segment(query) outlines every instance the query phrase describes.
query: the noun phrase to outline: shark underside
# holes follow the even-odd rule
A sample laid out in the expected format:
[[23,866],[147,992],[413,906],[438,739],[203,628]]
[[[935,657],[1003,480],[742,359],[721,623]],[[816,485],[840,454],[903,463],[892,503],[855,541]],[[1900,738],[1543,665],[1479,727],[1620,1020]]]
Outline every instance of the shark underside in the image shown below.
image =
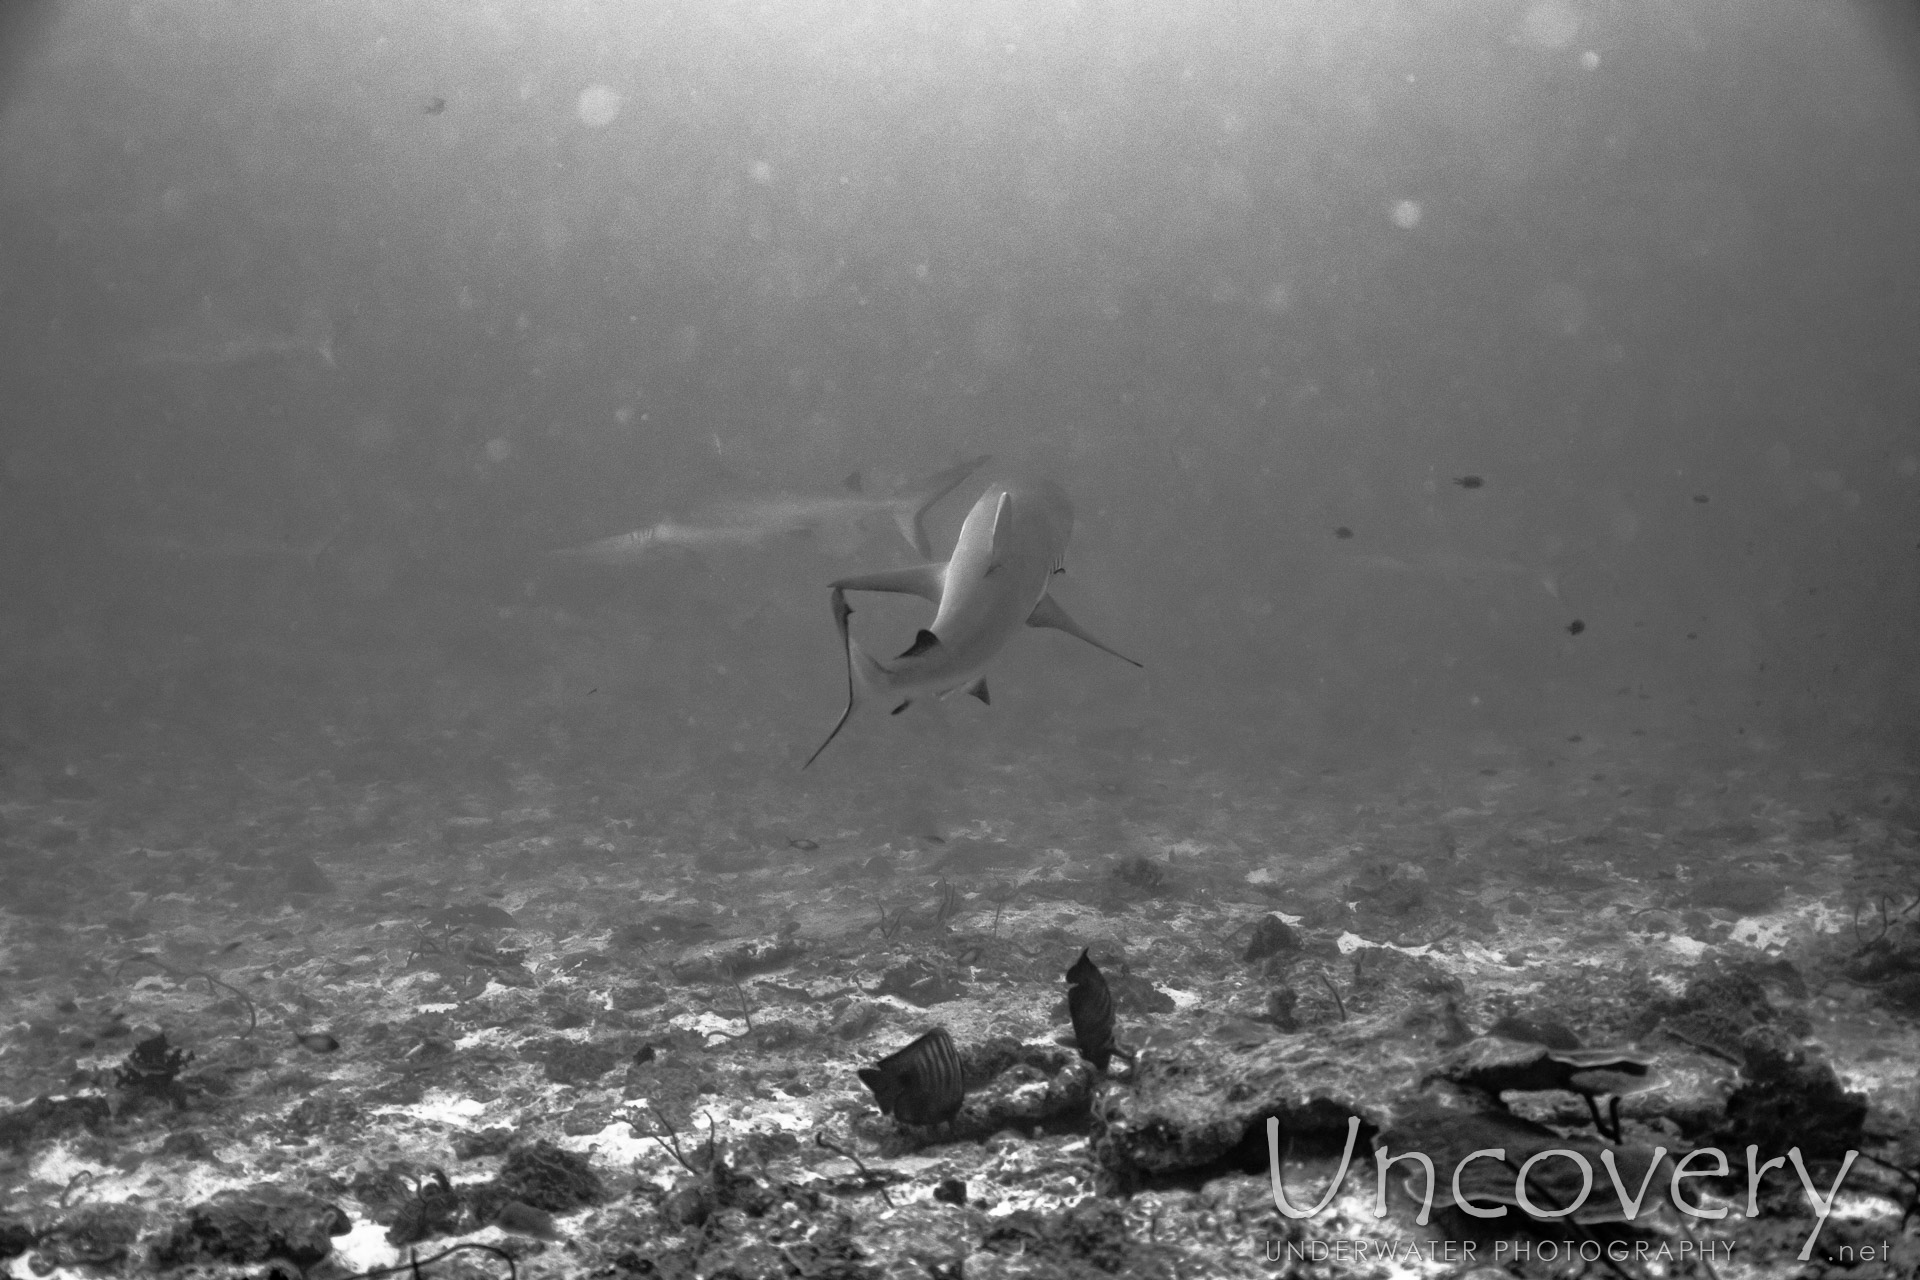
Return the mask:
[[[884,700],[896,715],[921,696],[945,697],[959,690],[990,702],[984,669],[1021,627],[1045,627],[1063,631],[1140,668],[1141,664],[1095,638],[1071,618],[1049,592],[1053,576],[1064,571],[1064,553],[1074,525],[1071,505],[1058,484],[1046,480],[990,486],[969,511],[950,560],[840,579],[830,584],[832,610],[847,660],[849,700],[837,724],[802,767],[810,766],[841,731],[858,707],[869,700]],[[902,654],[888,662],[867,655],[850,632],[849,590],[917,595],[935,605],[935,617]]]

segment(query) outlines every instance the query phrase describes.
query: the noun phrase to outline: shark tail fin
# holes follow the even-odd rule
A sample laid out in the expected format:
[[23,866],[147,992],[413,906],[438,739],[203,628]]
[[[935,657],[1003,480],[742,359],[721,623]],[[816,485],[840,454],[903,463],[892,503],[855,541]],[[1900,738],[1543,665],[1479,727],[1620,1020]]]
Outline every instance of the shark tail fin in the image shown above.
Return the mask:
[[832,592],[832,604],[836,626],[840,634],[846,655],[848,683],[848,696],[846,706],[832,730],[801,767],[804,771],[822,754],[848,722],[856,710],[872,692],[882,668],[853,640],[848,623],[852,611],[846,600],[844,588],[835,587]]
[[309,568],[317,567],[319,560],[333,545],[348,526],[349,517],[343,516],[329,532],[308,546],[302,549],[301,553],[307,562]]
[[332,319],[324,309],[316,306],[303,310],[297,331],[299,338],[308,344],[315,355],[330,369],[338,368],[334,350],[335,329]]
[[925,527],[924,518],[929,509],[989,460],[989,455],[981,456],[938,473],[892,500],[893,515],[902,534],[924,560],[934,559],[930,538]]

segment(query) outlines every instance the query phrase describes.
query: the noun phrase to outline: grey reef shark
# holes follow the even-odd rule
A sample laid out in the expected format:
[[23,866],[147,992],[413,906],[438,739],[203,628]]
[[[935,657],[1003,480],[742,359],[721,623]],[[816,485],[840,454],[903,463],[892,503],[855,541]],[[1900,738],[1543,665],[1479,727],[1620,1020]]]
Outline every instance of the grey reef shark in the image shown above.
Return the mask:
[[904,537],[924,559],[933,554],[924,523],[924,513],[986,461],[984,456],[936,474],[899,494],[879,495],[865,493],[857,473],[846,480],[848,492],[826,495],[782,495],[724,500],[710,505],[693,521],[663,521],[652,526],[553,553],[565,559],[611,565],[638,563],[670,548],[706,550],[751,546],[784,534],[826,533],[830,546],[850,548],[858,539],[858,529],[874,517],[890,517]]
[[[989,486],[967,514],[950,560],[843,578],[829,584],[834,618],[845,651],[848,677],[848,702],[837,724],[801,768],[809,767],[842,730],[858,707],[873,699],[892,704],[893,715],[905,711],[915,698],[928,695],[943,698],[959,690],[990,703],[984,669],[1022,626],[1061,630],[1137,667],[1143,666],[1087,633],[1048,593],[1054,575],[1064,572],[1064,553],[1073,529],[1073,509],[1064,491],[1053,480],[1016,480]],[[849,630],[848,591],[890,592],[920,596],[936,606],[935,617],[906,651],[891,661],[876,660],[862,649]],[[923,527],[915,543],[928,555]]]

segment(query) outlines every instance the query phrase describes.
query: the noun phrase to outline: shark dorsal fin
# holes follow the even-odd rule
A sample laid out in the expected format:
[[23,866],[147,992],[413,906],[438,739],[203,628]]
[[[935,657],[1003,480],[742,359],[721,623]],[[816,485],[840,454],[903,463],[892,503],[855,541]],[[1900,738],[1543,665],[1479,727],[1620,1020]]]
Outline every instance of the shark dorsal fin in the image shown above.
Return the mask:
[[986,705],[990,705],[990,697],[987,682],[984,675],[967,688],[966,692]]
[[920,629],[917,634],[915,639],[908,649],[899,655],[899,660],[918,656],[938,646],[940,642],[938,637],[928,629]]

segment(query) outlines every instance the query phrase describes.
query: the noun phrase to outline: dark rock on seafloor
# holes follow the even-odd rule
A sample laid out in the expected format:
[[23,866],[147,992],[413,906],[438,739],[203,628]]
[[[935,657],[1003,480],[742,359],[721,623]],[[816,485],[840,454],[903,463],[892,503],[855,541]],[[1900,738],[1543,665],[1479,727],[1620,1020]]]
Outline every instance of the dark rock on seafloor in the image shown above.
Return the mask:
[[1773,1028],[1759,1026],[1747,1032],[1742,1041],[1742,1082],[1726,1100],[1724,1118],[1714,1136],[1731,1150],[1753,1143],[1769,1153],[1799,1147],[1812,1159],[1839,1158],[1848,1150],[1860,1147],[1868,1105],[1867,1095],[1843,1089],[1830,1065]]
[[1508,1014],[1495,1021],[1488,1029],[1487,1034],[1541,1045],[1551,1049],[1577,1050],[1583,1047],[1575,1033],[1558,1021],[1542,1016]]
[[214,1262],[253,1264],[284,1258],[305,1269],[331,1253],[331,1237],[351,1231],[351,1221],[339,1207],[309,1193],[263,1184],[246,1190],[225,1191],[194,1207],[152,1247],[152,1262],[162,1268]]
[[147,1225],[148,1213],[137,1205],[126,1203],[99,1203],[83,1205],[66,1213],[50,1227],[41,1232],[35,1245],[36,1260],[57,1268],[112,1268],[124,1261]]
[[[1590,1171],[1603,1168],[1603,1153],[1611,1153],[1624,1186],[1639,1187],[1658,1164],[1659,1171],[1649,1185],[1663,1186],[1671,1165],[1665,1153],[1631,1144],[1609,1144],[1583,1134],[1567,1135],[1491,1106],[1485,1098],[1439,1089],[1400,1098],[1387,1107],[1373,1147],[1389,1155],[1417,1152],[1427,1155],[1436,1170],[1456,1170],[1463,1197],[1481,1209],[1504,1204],[1525,1215],[1515,1191],[1515,1173],[1532,1157],[1548,1151],[1576,1151],[1586,1160]],[[1583,1179],[1577,1164],[1563,1156],[1541,1160],[1527,1171],[1528,1200],[1538,1208],[1550,1210],[1573,1205],[1579,1198]],[[1581,1225],[1627,1220],[1617,1197],[1607,1193],[1603,1182],[1570,1215]],[[1434,1201],[1436,1208],[1455,1208],[1451,1176],[1436,1178]],[[1461,1166],[1471,1154],[1492,1149],[1503,1150],[1503,1160],[1485,1156]]]
[[1299,950],[1299,940],[1293,929],[1276,914],[1268,914],[1256,923],[1243,956],[1245,962],[1252,963],[1275,955]]
[[623,1063],[625,1055],[617,1049],[589,1041],[579,1041],[556,1037],[527,1044],[522,1050],[523,1058],[542,1062],[546,1079],[558,1084],[582,1084],[596,1081]]
[[1300,1151],[1340,1150],[1350,1116],[1365,1117],[1376,1101],[1410,1093],[1431,1064],[1427,1046],[1400,1036],[1383,1018],[1359,1019],[1318,1029],[1313,1036],[1280,1036],[1267,1027],[1263,1036],[1219,1036],[1167,1043],[1140,1053],[1135,1088],[1107,1094],[1095,1151],[1110,1174],[1123,1185],[1207,1177],[1233,1171],[1262,1172],[1269,1168],[1265,1121],[1275,1117]]
[[388,1242],[398,1248],[439,1236],[456,1233],[468,1226],[466,1198],[453,1187],[443,1170],[433,1169],[417,1181],[414,1192],[399,1203],[386,1235]]
[[562,1213],[601,1202],[606,1196],[605,1186],[586,1158],[543,1141],[510,1150],[495,1180],[471,1191],[469,1199],[479,1220],[490,1221],[506,1203],[514,1201],[550,1213]]
[[456,1159],[469,1160],[487,1156],[503,1154],[512,1147],[514,1135],[512,1130],[502,1127],[493,1127],[459,1134],[452,1139],[452,1146]]
[[1677,1039],[1736,1063],[1742,1062],[1742,1039],[1751,1028],[1773,1024],[1794,1035],[1806,1035],[1811,1028],[1805,1016],[1790,1008],[1782,1010],[1770,999],[1769,986],[1788,992],[1799,980],[1797,974],[1781,975],[1774,966],[1722,966],[1693,977],[1680,996],[1656,1002],[1652,1009],[1662,1030]]
[[1119,1014],[1143,1016],[1171,1013],[1177,1008],[1177,1001],[1142,976],[1123,969],[1120,973],[1106,975],[1110,995],[1115,1009]]
[[1784,893],[1786,887],[1780,875],[1734,867],[1707,873],[1692,883],[1686,898],[1691,905],[1704,908],[1721,908],[1743,914],[1755,914],[1769,909]]
[[33,1247],[37,1239],[37,1232],[26,1222],[12,1217],[0,1217],[0,1261],[17,1257]]
[[327,894],[333,892],[335,887],[333,881],[311,856],[297,852],[290,852],[278,857],[276,866],[282,877],[286,888],[293,893],[316,894]]
[[24,1150],[34,1142],[66,1135],[78,1130],[98,1131],[110,1119],[111,1109],[106,1097],[95,1095],[77,1095],[59,1099],[40,1097],[29,1103],[0,1111],[0,1147],[17,1151]]
[[495,1212],[491,1224],[509,1233],[546,1239],[556,1237],[555,1225],[551,1214],[515,1200],[510,1200],[501,1205]]
[[[1034,1280],[1077,1280],[1104,1275],[1142,1277],[1168,1274],[1170,1258],[1156,1242],[1137,1240],[1127,1229],[1124,1209],[1112,1200],[1092,1199],[1048,1215],[1021,1209],[994,1221],[981,1240],[982,1253],[966,1258],[966,1275],[993,1279],[1016,1275]],[[1002,1269],[1002,1260],[1017,1264],[1017,1270]]]
[[1502,1092],[1563,1090],[1586,1095],[1621,1095],[1643,1091],[1659,1080],[1650,1057],[1620,1049],[1558,1049],[1490,1034],[1467,1042],[1445,1058],[1434,1074],[1453,1083],[1498,1098]]
[[726,940],[694,948],[669,965],[673,975],[683,983],[735,981],[746,976],[784,967],[806,952],[805,942],[790,934],[742,940]]

